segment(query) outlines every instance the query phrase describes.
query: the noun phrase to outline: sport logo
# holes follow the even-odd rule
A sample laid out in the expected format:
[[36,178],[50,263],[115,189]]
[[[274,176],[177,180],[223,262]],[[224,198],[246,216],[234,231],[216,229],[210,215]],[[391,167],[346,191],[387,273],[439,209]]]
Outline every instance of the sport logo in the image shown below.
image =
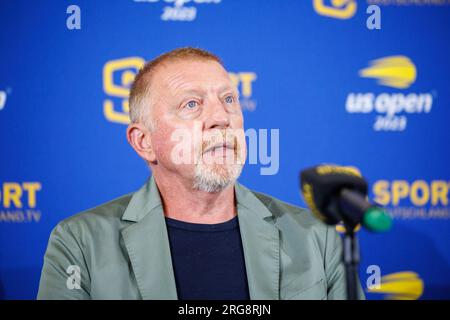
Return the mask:
[[450,181],[446,180],[435,180],[427,181],[422,179],[409,181],[405,180],[378,180],[373,184],[372,189],[374,200],[378,204],[387,208],[393,218],[398,219],[421,219],[425,220],[434,219],[450,219],[450,214],[449,201]]
[[4,182],[0,184],[0,223],[16,223],[39,222],[41,218],[41,211],[37,209],[37,199],[38,193],[42,188],[41,182],[24,182],[20,183],[16,182]]
[[253,83],[257,78],[256,73],[252,72],[239,72],[237,73],[229,72],[229,75],[233,83],[238,89],[240,92],[240,103],[242,110],[253,111],[256,109],[257,102],[253,99],[252,100]]
[[347,112],[351,114],[364,114],[375,113],[377,114],[373,129],[376,131],[402,131],[406,129],[407,123],[407,119],[406,114],[425,114],[430,113],[433,103],[433,94],[428,92],[417,93],[415,92],[405,92],[404,89],[408,89],[416,80],[418,74],[415,64],[406,56],[399,55],[397,56],[389,56],[371,61],[368,67],[362,69],[358,72],[361,78],[376,79],[380,86],[403,90],[398,92],[381,92],[350,93],[347,97],[345,107]]
[[[117,103],[112,99],[105,99],[103,105],[104,116],[105,116],[107,120],[118,123],[127,124],[129,123],[129,102],[128,100],[130,87],[139,69],[143,67],[145,63],[145,60],[139,57],[130,57],[123,59],[113,60],[106,63],[103,69],[103,88],[105,93],[119,101]],[[119,103],[119,108],[115,105]]]
[[348,19],[354,16],[356,12],[357,8],[357,4],[355,0],[330,0],[328,6],[325,0],[313,0],[313,5],[314,9],[317,13],[321,15],[339,19]]

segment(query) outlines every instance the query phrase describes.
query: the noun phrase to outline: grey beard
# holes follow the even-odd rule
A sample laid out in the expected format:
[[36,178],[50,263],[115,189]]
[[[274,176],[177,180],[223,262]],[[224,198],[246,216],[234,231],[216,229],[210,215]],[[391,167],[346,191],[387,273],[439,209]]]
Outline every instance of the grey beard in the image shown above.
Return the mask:
[[244,164],[215,165],[207,165],[200,163],[195,166],[195,172],[193,185],[193,189],[196,190],[212,193],[219,192],[223,190],[228,186],[236,181],[240,175]]

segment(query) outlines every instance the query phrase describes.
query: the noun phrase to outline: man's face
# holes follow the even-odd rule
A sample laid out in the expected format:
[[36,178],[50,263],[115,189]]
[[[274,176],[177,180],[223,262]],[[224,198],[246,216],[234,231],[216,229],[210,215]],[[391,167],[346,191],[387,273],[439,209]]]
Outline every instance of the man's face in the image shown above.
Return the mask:
[[182,179],[191,181],[194,189],[212,192],[220,191],[238,178],[246,157],[246,147],[243,128],[243,117],[239,101],[238,92],[224,68],[214,60],[185,60],[167,63],[161,66],[156,71],[151,82],[151,117],[153,121],[152,135],[151,139],[157,162],[156,166],[152,165],[152,170],[159,166],[176,174]]

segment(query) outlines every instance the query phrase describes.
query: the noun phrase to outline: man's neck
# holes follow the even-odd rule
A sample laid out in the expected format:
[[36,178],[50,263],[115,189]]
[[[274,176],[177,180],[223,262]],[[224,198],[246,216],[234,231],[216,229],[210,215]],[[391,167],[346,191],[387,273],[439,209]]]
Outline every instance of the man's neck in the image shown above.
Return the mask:
[[164,210],[165,217],[187,222],[206,224],[212,224],[224,222],[229,220],[236,216],[237,212],[235,203],[234,184],[231,184],[221,191],[212,193],[203,191],[195,190],[187,183],[182,181],[178,178],[171,178],[166,175],[163,177],[154,174],[154,178],[159,190]]

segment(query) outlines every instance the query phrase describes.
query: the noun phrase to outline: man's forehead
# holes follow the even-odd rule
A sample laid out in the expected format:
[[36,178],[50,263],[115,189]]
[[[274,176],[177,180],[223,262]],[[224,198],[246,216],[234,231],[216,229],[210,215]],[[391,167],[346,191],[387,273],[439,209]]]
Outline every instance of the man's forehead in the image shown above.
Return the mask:
[[228,74],[221,64],[213,60],[181,60],[167,63],[158,71],[154,78],[155,82],[162,84],[172,91],[191,90],[200,89],[206,87],[210,88],[214,87],[220,89],[227,87],[233,87],[233,84]]

